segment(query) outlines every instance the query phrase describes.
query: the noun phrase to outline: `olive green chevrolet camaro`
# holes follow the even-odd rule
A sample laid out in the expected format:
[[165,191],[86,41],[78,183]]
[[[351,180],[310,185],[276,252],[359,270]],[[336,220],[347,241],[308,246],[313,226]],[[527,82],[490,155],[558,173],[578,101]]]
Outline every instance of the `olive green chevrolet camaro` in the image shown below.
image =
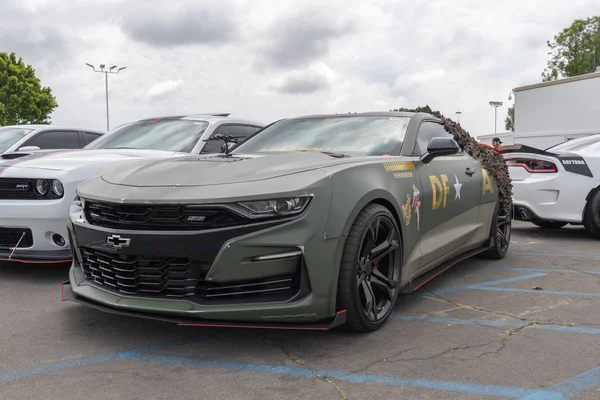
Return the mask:
[[233,326],[302,329],[329,329],[342,325],[356,331],[372,331],[381,327],[389,318],[400,293],[411,292],[457,261],[479,254],[496,259],[505,257],[510,242],[511,216],[501,211],[498,186],[490,173],[460,147],[435,116],[422,113],[383,112],[340,115],[320,115],[286,119],[270,124],[231,150],[226,142],[224,153],[135,162],[81,183],[70,211],[68,226],[73,259],[68,281],[63,286],[63,299],[78,302],[107,312],[169,321],[188,326]]

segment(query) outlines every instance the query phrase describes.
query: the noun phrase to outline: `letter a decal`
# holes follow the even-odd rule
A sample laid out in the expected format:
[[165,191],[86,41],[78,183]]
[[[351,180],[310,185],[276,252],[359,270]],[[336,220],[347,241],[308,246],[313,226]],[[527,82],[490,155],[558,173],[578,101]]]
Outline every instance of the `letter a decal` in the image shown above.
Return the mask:
[[485,195],[487,191],[488,191],[493,194],[494,192],[493,186],[490,178],[488,174],[487,170],[482,168],[483,184],[483,195]]

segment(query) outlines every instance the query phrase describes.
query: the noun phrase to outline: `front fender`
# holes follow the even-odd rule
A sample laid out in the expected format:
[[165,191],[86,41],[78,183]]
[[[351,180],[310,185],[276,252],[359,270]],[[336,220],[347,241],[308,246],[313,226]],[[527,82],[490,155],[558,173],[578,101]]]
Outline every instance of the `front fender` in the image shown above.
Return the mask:
[[398,220],[400,213],[400,209],[397,201],[393,195],[385,189],[377,188],[373,188],[361,197],[353,200],[347,199],[346,207],[339,207],[339,203],[334,195],[332,199],[332,206],[325,234],[325,239],[330,239],[345,238],[358,215],[367,205],[374,202],[382,203],[389,203],[393,208],[392,212],[395,216],[402,235],[402,226]]

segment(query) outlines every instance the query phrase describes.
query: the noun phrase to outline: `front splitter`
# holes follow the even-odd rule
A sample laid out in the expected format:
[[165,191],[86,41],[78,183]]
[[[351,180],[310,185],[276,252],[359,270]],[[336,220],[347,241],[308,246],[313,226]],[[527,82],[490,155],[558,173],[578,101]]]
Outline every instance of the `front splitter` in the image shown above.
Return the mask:
[[257,322],[227,322],[216,320],[196,319],[180,317],[163,316],[156,314],[134,311],[136,312],[122,310],[96,303],[75,294],[69,281],[62,284],[61,301],[70,301],[96,309],[107,313],[154,320],[173,323],[180,326],[195,327],[212,327],[235,328],[258,329],[293,330],[302,330],[325,331],[330,330],[345,324],[346,320],[346,310],[337,311],[335,318],[325,320],[315,323],[296,324],[286,323],[272,324]]

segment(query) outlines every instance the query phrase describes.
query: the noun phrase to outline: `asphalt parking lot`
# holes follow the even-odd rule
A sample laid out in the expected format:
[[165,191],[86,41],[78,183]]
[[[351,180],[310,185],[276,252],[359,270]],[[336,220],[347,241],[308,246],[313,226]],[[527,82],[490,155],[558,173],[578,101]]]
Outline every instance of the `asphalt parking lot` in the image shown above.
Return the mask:
[[382,330],[365,336],[337,331],[325,332],[193,328],[116,316],[60,301],[60,283],[66,280],[67,266],[0,265],[0,399],[9,399],[233,399],[465,399],[600,399],[600,245],[577,227],[548,232],[524,223],[514,223],[511,251],[503,261],[474,259],[458,264],[415,293],[402,296],[393,318]]

